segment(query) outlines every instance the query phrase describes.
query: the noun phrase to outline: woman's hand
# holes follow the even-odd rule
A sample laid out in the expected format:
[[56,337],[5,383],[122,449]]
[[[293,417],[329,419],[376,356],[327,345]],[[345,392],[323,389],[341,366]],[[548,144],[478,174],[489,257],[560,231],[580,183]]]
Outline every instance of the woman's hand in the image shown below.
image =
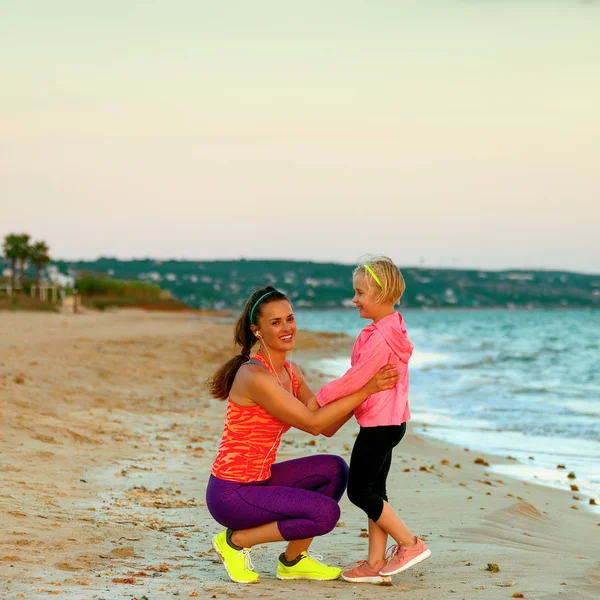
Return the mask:
[[394,365],[388,364],[380,369],[365,385],[363,389],[368,392],[369,395],[382,391],[392,389],[396,384],[399,378],[399,375]]

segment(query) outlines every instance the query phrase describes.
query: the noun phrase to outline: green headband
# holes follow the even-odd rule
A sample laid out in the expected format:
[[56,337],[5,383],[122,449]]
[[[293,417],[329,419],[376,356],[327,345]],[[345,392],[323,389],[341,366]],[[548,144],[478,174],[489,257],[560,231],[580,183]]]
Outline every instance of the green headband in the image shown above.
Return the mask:
[[383,289],[383,286],[381,282],[373,270],[369,265],[366,264],[362,266],[368,271],[368,272],[380,287],[381,288]]
[[275,289],[262,295],[254,304],[250,312],[250,323],[254,322],[253,321],[253,318],[254,312],[258,305],[264,298],[273,293],[274,293]]

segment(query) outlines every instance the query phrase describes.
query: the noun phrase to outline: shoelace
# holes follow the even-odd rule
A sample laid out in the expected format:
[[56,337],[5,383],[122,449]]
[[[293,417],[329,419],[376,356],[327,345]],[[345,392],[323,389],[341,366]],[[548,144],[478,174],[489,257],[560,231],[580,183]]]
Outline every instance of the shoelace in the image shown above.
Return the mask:
[[240,560],[244,560],[244,568],[247,570],[255,570],[252,561],[251,562],[250,550],[245,548],[239,551],[238,552],[238,559]]
[[392,546],[391,546],[386,553],[385,559],[386,563],[388,562],[398,554],[400,559],[404,553],[404,549],[401,545],[397,544]]
[[324,558],[321,554],[308,550],[307,549],[306,553],[308,557],[317,562],[321,562],[325,559]]

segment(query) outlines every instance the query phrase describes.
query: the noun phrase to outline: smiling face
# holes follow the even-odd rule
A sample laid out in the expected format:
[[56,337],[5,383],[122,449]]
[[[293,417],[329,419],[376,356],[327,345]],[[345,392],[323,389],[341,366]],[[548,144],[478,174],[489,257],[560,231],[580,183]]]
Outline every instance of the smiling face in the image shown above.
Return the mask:
[[291,304],[286,300],[278,300],[261,305],[261,314],[258,322],[258,326],[252,326],[254,332],[258,331],[261,337],[259,339],[269,348],[278,351],[286,352],[292,350],[296,336],[296,322]]
[[353,277],[353,285],[355,293],[352,302],[358,307],[360,318],[372,319],[376,319],[376,310],[377,304],[375,300],[377,296],[377,291],[374,287],[373,283],[367,280],[366,276],[361,272],[357,272]]

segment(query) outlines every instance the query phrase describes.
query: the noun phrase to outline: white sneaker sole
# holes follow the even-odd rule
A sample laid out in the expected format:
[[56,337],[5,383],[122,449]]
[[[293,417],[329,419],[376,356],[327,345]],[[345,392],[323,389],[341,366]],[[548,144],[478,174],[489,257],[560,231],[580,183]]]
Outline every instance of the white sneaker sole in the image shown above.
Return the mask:
[[377,585],[388,586],[392,585],[392,579],[388,576],[382,576],[364,577],[350,578],[343,575],[341,576],[343,580],[352,583],[365,583]]
[[227,567],[227,565],[219,549],[215,539],[213,539],[213,546],[221,560],[229,577],[233,582],[241,584],[252,584],[260,582],[260,577],[252,581],[243,581],[235,579],[230,573]]
[[385,572],[387,573],[380,572],[380,575],[385,576],[392,576],[398,574],[427,559],[431,556],[431,551],[428,549],[398,569],[391,572]]

